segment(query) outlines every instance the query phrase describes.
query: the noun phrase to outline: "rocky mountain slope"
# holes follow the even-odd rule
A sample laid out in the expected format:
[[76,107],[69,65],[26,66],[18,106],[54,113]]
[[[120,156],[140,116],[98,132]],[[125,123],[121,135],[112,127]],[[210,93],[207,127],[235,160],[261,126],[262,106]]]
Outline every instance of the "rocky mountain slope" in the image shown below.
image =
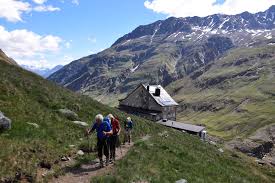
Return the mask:
[[172,82],[182,78],[191,74],[196,70],[219,58],[229,50],[236,47],[249,47],[261,44],[263,40],[267,44],[274,44],[273,38],[275,34],[275,6],[271,6],[267,11],[254,14],[246,12],[236,15],[231,16],[227,15],[213,15],[205,17],[169,18],[165,20],[158,21],[149,25],[140,26],[130,33],[120,38],[108,49],[98,54],[85,57],[71,63],[49,77],[49,79],[72,90],[87,94],[95,97],[105,103],[117,104],[109,96],[115,95],[121,97],[134,88],[139,83],[161,84],[166,86]]
[[[86,96],[79,95],[58,86],[32,73],[0,60],[0,111],[12,120],[11,130],[0,131],[0,182],[47,182],[52,178],[73,170],[83,173],[83,169],[77,169],[84,163],[92,163],[96,155],[94,150],[96,142],[95,134],[89,141],[84,137],[84,128],[71,120],[83,121],[89,123],[93,120],[95,114],[100,113],[106,114],[113,113],[123,121],[126,115],[115,109],[103,105]],[[140,181],[173,182],[183,178],[190,182],[229,182],[273,182],[275,173],[270,167],[260,167],[250,159],[244,157],[237,153],[227,151],[219,152],[217,147],[203,142],[196,137],[185,134],[178,131],[166,128],[137,117],[131,116],[135,123],[133,135],[135,141],[143,136],[147,137],[136,142],[125,158],[115,164],[115,168],[105,177],[94,178],[90,181],[103,182],[136,182]],[[76,162],[73,166],[62,168],[63,164],[73,158]],[[76,155],[79,149],[85,151],[83,156]]]
[[198,70],[188,77],[176,81],[167,86],[168,90],[180,104],[178,120],[193,122],[197,124],[203,124],[207,126],[210,133],[220,137],[227,141],[230,146],[250,155],[265,159],[270,163],[275,165],[274,136],[275,108],[275,79],[274,75],[275,71],[275,46],[266,44],[266,46],[261,46],[250,48],[239,48],[229,51],[226,55]]
[[17,64],[13,59],[9,57],[0,49],[0,60],[2,61],[13,65],[17,65]]

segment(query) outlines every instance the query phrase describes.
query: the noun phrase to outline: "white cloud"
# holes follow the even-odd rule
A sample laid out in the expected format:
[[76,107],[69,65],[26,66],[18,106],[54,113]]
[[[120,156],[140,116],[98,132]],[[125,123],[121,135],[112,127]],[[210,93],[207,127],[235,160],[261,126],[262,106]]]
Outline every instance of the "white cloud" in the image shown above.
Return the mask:
[[50,35],[42,36],[30,31],[23,29],[10,31],[6,30],[3,26],[0,26],[0,48],[3,49],[6,54],[15,59],[18,63],[22,64],[31,65],[36,65],[34,66],[41,65],[45,66],[50,63],[45,59],[48,55],[57,53],[61,48],[62,39],[56,36]]
[[43,12],[47,12],[60,11],[60,8],[52,6],[53,5],[44,5],[44,3],[48,0],[33,0],[36,4],[40,4],[39,5],[34,7],[30,4],[29,3],[22,0],[0,0],[0,18],[5,18],[7,21],[14,22],[22,21],[22,15],[23,13],[27,13],[32,11]]
[[0,18],[4,18],[7,20],[11,22],[15,22],[22,21],[21,15],[25,12],[29,12],[31,9],[30,5],[29,3],[15,0],[0,0]]
[[96,43],[97,41],[98,40],[94,37],[89,37],[88,40],[89,41],[92,43]]
[[44,5],[39,5],[41,6],[37,6],[33,8],[34,11],[41,12],[47,12],[60,11],[61,9],[57,7],[53,7],[52,5],[46,5],[48,6]]
[[32,1],[38,4],[43,4],[48,0],[34,0]]
[[72,3],[76,5],[79,5],[79,0],[72,0]]
[[227,14],[237,14],[242,12],[247,11],[254,13],[268,9],[270,6],[275,4],[275,0],[227,0],[222,4],[217,4],[215,0],[150,0],[146,0],[144,4],[146,8],[150,9],[158,13],[166,14],[170,16],[180,17],[195,16],[205,16],[218,13]]

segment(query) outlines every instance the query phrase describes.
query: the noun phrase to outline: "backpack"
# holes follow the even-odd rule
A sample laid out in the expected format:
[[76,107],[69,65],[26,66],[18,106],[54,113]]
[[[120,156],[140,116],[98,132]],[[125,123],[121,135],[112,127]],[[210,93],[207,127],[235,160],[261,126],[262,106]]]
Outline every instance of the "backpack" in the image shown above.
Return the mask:
[[109,118],[107,117],[106,116],[103,120],[103,122],[107,122],[110,126],[112,130],[112,124]]

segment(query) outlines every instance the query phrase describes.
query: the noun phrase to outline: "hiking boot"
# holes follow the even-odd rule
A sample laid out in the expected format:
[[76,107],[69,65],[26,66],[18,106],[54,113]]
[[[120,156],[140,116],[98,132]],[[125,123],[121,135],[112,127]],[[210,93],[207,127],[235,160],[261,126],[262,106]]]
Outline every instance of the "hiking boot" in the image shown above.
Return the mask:
[[109,158],[107,158],[106,161],[106,166],[108,166],[110,162]]
[[113,163],[113,159],[111,158],[110,157],[109,163],[112,164]]
[[100,160],[100,168],[103,168],[104,166],[103,160]]

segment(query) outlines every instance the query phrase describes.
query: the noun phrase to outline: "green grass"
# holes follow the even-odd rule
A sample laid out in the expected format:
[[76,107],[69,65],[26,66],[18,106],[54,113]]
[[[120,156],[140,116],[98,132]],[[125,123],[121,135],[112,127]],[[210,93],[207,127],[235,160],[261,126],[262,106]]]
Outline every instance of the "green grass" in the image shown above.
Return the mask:
[[[113,113],[121,118],[122,120],[126,118],[126,115],[112,108],[103,105],[93,100],[89,97],[76,94],[47,81],[36,75],[13,66],[0,62],[0,110],[8,117],[12,120],[12,129],[0,134],[0,177],[14,177],[17,172],[21,172],[36,177],[36,169],[41,161],[49,162],[54,166],[54,162],[60,159],[61,156],[71,152],[69,145],[74,145],[78,146],[82,143],[81,138],[84,138],[84,129],[78,126],[73,124],[65,118],[56,112],[58,109],[67,108],[78,113],[80,120],[91,123],[97,113],[102,113],[105,115]],[[29,122],[39,124],[40,128],[35,128],[27,124]],[[146,129],[140,127],[143,132],[137,131],[138,134],[146,133]],[[138,123],[142,120],[134,118]]]
[[[37,174],[37,169],[41,161],[52,164],[53,175],[58,175],[63,173],[58,162],[62,156],[73,156],[79,148],[86,148],[90,146],[94,147],[95,143],[95,135],[93,135],[89,143],[84,136],[84,129],[72,123],[55,111],[61,108],[67,108],[78,113],[80,120],[90,123],[98,112],[105,115],[112,113],[118,116],[121,120],[125,120],[127,115],[115,109],[103,105],[86,96],[79,95],[57,86],[50,82],[46,81],[40,77],[16,67],[0,62],[0,110],[8,117],[12,119],[12,129],[0,134],[0,178],[10,178],[11,181],[16,181],[15,176],[17,172],[30,177],[35,181]],[[201,142],[197,137],[190,136],[158,125],[140,118],[132,116],[135,124],[133,135],[135,141],[139,140],[133,148],[123,160],[119,161],[115,168],[109,176],[95,178],[98,181],[128,182],[142,180],[147,180],[153,182],[170,182],[181,178],[185,178],[190,182],[211,182],[215,181],[236,182],[272,182],[275,178],[274,170],[267,168],[269,167],[262,168],[255,165],[250,160],[245,158],[235,159],[231,157],[229,151],[221,155],[216,148]],[[87,163],[96,157],[96,153],[93,152],[77,159],[76,163],[70,168],[76,168],[83,164]],[[168,130],[168,138],[160,137],[157,133]],[[142,141],[138,139],[148,134],[152,137],[146,141]],[[27,124],[28,122],[37,123],[40,127],[36,128]],[[75,148],[70,148],[70,145],[75,145]]]
[[118,162],[114,171],[105,176],[94,178],[90,182],[137,182],[141,181],[150,182],[174,182],[180,179],[185,179],[189,182],[224,182],[222,183],[230,182],[234,183],[249,182],[273,182],[275,174],[273,170],[258,167],[240,154],[236,156],[236,154],[228,151],[222,154],[217,149],[219,148],[201,142],[201,141],[187,134],[184,135],[178,131],[168,130],[168,137],[159,136],[157,132],[163,132],[164,129],[159,129],[151,134],[151,138],[145,141],[141,140],[137,141],[136,143],[124,159]]

